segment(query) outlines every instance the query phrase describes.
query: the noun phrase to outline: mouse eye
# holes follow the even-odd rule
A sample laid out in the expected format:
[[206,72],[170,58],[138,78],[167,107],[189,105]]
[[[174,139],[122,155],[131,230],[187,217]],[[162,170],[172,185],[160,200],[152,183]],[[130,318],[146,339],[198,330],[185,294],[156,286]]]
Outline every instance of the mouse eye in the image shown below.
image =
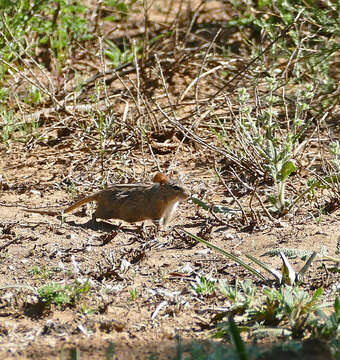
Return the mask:
[[173,188],[176,192],[177,191],[180,189],[179,186],[175,185],[174,184]]

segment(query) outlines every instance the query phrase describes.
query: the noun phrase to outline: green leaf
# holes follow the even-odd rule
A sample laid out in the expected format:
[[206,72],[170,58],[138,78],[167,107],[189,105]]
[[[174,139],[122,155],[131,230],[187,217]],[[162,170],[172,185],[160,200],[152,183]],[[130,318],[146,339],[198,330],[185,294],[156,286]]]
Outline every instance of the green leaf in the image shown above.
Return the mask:
[[245,360],[249,359],[248,357],[246,348],[244,343],[242,339],[241,340],[240,332],[232,316],[229,316],[229,326],[230,334],[232,338],[234,343],[240,360]]
[[296,171],[297,168],[295,164],[294,160],[287,160],[283,165],[278,175],[278,179],[282,181],[285,181],[289,176],[292,172]]
[[239,258],[230,253],[229,253],[222,249],[197,236],[185,230],[182,230],[185,234],[204,244],[210,248],[220,253],[226,257],[237,263],[249,271],[253,274],[258,277],[263,281],[267,281],[267,279],[260,273],[253,268],[249,266],[245,263]]
[[241,210],[229,208],[227,207],[216,205],[214,205],[212,206],[204,202],[197,198],[193,197],[191,197],[192,202],[205,210],[207,210],[211,209],[212,212],[217,213],[221,213],[226,214],[233,213],[241,211]]

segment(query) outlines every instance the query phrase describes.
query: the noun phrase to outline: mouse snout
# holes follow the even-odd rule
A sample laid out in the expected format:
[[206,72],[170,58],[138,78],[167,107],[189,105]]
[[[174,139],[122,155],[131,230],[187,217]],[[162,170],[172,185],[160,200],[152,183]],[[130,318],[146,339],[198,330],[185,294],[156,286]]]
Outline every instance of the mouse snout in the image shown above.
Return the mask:
[[190,196],[189,192],[187,190],[183,190],[182,196],[183,200],[188,199]]

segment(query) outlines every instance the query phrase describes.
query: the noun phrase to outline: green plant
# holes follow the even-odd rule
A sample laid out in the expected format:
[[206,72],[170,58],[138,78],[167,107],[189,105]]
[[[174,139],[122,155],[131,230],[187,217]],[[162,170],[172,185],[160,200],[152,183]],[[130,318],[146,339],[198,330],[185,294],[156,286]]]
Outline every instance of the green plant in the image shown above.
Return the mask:
[[130,12],[133,5],[137,0],[124,1],[118,0],[105,0],[104,3],[106,7],[106,10],[112,12],[112,14],[105,16],[104,20],[107,21],[115,22],[120,21],[126,21],[127,18],[129,13]]
[[128,46],[125,39],[123,39],[123,49],[121,50],[116,44],[109,40],[105,40],[105,54],[113,66],[115,68],[121,65],[132,61],[134,56],[134,52],[139,53],[141,49],[141,47],[133,44],[129,47]]
[[81,313],[88,315],[93,314],[95,314],[99,312],[98,308],[90,308],[85,305],[82,305],[80,308]]
[[98,145],[101,152],[104,153],[112,140],[114,139],[117,134],[118,130],[116,127],[116,120],[113,114],[107,114],[99,113],[98,116],[93,119],[96,131],[97,131],[99,139]]
[[13,136],[13,135],[18,128],[16,124],[13,111],[7,111],[6,109],[2,109],[0,112],[0,118],[2,121],[2,129],[1,134],[2,142],[7,143]]
[[[324,98],[325,93],[330,94],[334,89],[335,83],[330,75],[329,70],[332,59],[340,48],[337,38],[340,34],[339,17],[340,6],[338,2],[329,2],[322,5],[314,2],[308,5],[302,0],[295,1],[289,0],[273,2],[268,0],[262,0],[258,2],[253,0],[246,2],[228,1],[236,13],[229,25],[241,28],[247,27],[252,30],[253,38],[250,43],[253,47],[253,52],[257,52],[260,32],[270,39],[275,41],[266,55],[266,61],[262,64],[275,64],[279,58],[285,67],[283,74],[286,78],[288,72],[292,72],[290,78],[293,83],[302,84],[308,79],[312,79],[314,84],[319,84],[315,94],[323,100],[312,105],[320,110],[324,107],[336,102],[335,97]],[[280,32],[286,28],[285,36],[280,36]]]
[[[33,5],[29,0],[20,0],[22,1],[5,2],[0,13],[1,20],[0,25],[0,58],[4,60],[0,65],[0,79],[4,77],[10,67],[9,64],[25,56],[26,52],[34,57],[34,52],[38,47],[51,50],[61,66],[65,57],[74,50],[77,42],[87,40],[92,37],[88,31],[87,20],[84,16],[87,7],[83,5],[78,0],[71,2],[64,0],[36,0]],[[32,98],[36,100],[37,93]],[[49,62],[44,65],[49,66]]]
[[[302,269],[297,273],[294,270],[283,252],[279,252],[282,262],[281,272],[270,268],[264,263],[249,254],[244,255],[274,277],[277,283],[283,285],[283,284],[292,285],[301,282],[304,275],[308,269],[311,265],[314,258],[317,254],[316,252],[312,252],[309,257]],[[204,244],[208,247],[218,252],[227,258],[232,260],[237,263],[244,268],[263,281],[267,282],[271,281],[268,279],[253,267],[245,263],[241,258],[234,255],[222,249],[199,237],[184,230],[181,230],[186,234],[196,240]],[[337,259],[328,257],[327,259],[337,262]]]
[[229,326],[230,326],[229,330],[231,337],[236,349],[237,354],[239,355],[239,359],[241,360],[245,360],[249,359],[248,353],[245,344],[241,338],[239,329],[238,328],[232,316],[229,316]]
[[[234,320],[240,324],[245,331],[250,331],[254,334],[282,334],[290,335],[294,338],[302,338],[309,330],[318,316],[321,308],[326,305],[320,302],[322,292],[321,288],[315,291],[311,297],[306,291],[290,286],[284,286],[279,289],[265,287],[260,292],[256,287],[252,287],[251,296],[245,294],[239,295],[235,298],[228,296],[228,299],[233,302],[229,310],[223,314],[225,318],[231,315],[237,315]],[[228,321],[217,324],[218,331],[215,335],[219,337],[227,333],[230,325]],[[220,287],[222,295],[229,294],[231,291],[225,292],[226,285]],[[241,281],[239,285],[244,288]]]
[[25,101],[29,104],[33,103],[34,104],[38,104],[42,103],[44,99],[44,95],[41,92],[36,86],[32,85],[31,85],[28,90],[28,93],[26,98]]
[[104,165],[105,159],[110,153],[110,148],[114,140],[119,132],[119,127],[117,126],[117,122],[115,117],[113,113],[107,114],[100,112],[96,113],[98,114],[93,119],[94,127],[98,137],[97,148],[100,159],[101,168],[103,173],[106,170]]
[[[326,6],[314,3],[307,7],[304,1],[262,1],[237,2],[232,0],[227,2],[232,9],[233,19],[229,22],[229,26],[238,28],[252,54],[252,59],[238,75],[250,76],[255,80],[246,87],[237,89],[238,113],[232,112],[232,136],[225,126],[225,120],[216,113],[217,125],[212,131],[218,136],[227,154],[227,158],[239,166],[252,177],[254,171],[259,184],[261,176],[266,184],[267,201],[271,204],[268,210],[278,216],[286,214],[299,201],[303,198],[304,190],[293,197],[287,190],[287,184],[294,182],[298,164],[306,160],[305,154],[311,141],[304,141],[310,135],[315,123],[322,123],[327,116],[326,109],[332,109],[336,104],[336,82],[330,71],[333,65],[335,57],[340,48],[337,38],[340,33],[339,11],[340,5],[328,2]],[[334,156],[333,169],[337,169],[338,155],[338,146],[334,141],[329,149]],[[244,32],[245,28],[251,29],[251,36]],[[313,183],[314,190],[319,183]],[[244,175],[235,177],[240,180]],[[254,188],[253,184],[249,184],[249,188]],[[230,173],[235,174],[234,168]]]
[[252,282],[248,279],[240,282],[237,278],[234,286],[229,285],[225,280],[219,280],[218,284],[218,288],[221,293],[229,300],[233,303],[234,310],[240,307],[247,307],[252,302],[257,290],[256,286],[253,286]]
[[133,301],[137,300],[139,293],[137,288],[133,288],[129,290],[130,299]]
[[195,282],[191,284],[191,288],[195,291],[197,295],[200,295],[207,296],[212,294],[214,290],[215,286],[215,280],[209,279],[205,277],[203,275],[199,277],[196,277]]
[[54,277],[56,273],[60,272],[60,269],[56,268],[50,268],[46,266],[41,267],[37,266],[32,266],[34,267],[29,268],[27,272],[35,278],[42,279],[50,279]]
[[70,351],[70,356],[71,360],[80,360],[80,350],[77,346],[76,348],[72,348]]
[[25,122],[21,124],[18,125],[19,135],[21,135],[16,138],[16,141],[24,143],[27,143],[34,139],[36,140],[40,139],[41,141],[45,139],[42,135],[41,137],[40,128],[40,124],[39,120],[35,120],[34,118],[29,122]]
[[0,109],[0,118],[2,121],[2,128],[1,135],[2,141],[8,145],[9,141],[25,143],[29,142],[33,138],[37,139],[40,135],[40,126],[39,121],[32,119],[30,122],[28,121],[19,122],[13,110]]
[[329,175],[316,179],[309,179],[307,183],[307,188],[293,200],[289,207],[289,211],[291,209],[300,201],[307,195],[310,195],[310,197],[314,197],[315,188],[316,189],[330,189],[335,184],[339,184],[340,182],[340,173],[333,175]]
[[318,310],[322,308],[323,304],[320,302],[322,294],[322,288],[317,289],[311,297],[307,292],[291,287],[286,287],[282,289],[282,303],[284,314],[284,318],[286,317],[292,330],[292,334],[293,338],[302,338],[311,322],[311,316],[316,315]]
[[268,89],[269,91],[266,100],[268,104],[268,108],[258,117],[254,118],[252,114],[253,109],[249,104],[250,96],[245,88],[238,89],[238,96],[240,107],[240,114],[237,120],[238,138],[244,148],[245,147],[254,154],[257,164],[274,180],[274,190],[268,193],[267,197],[273,206],[272,211],[280,214],[284,213],[291,204],[292,200],[287,200],[285,191],[288,178],[297,168],[293,159],[295,150],[299,144],[299,140],[308,127],[308,123],[304,122],[302,112],[309,107],[305,103],[311,95],[307,90],[303,97],[299,90],[297,95],[296,110],[294,119],[289,120],[287,126],[288,131],[284,133],[279,127],[279,122],[274,106],[279,99],[274,93],[275,89],[279,86],[279,80],[274,72],[271,77],[266,78]]
[[40,301],[45,304],[46,307],[50,307],[51,304],[54,304],[61,308],[68,306],[75,306],[79,300],[81,295],[88,292],[90,288],[88,281],[87,281],[82,284],[76,281],[71,285],[64,285],[56,283],[52,283],[42,286],[37,289],[37,293]]
[[115,351],[115,347],[114,342],[113,344],[110,340],[109,343],[106,349],[105,350],[105,359],[108,360],[112,360],[114,359]]
[[331,142],[329,145],[329,151],[330,153],[333,157],[330,162],[333,168],[336,173],[340,173],[340,142],[338,140]]
[[9,93],[8,88],[4,87],[1,87],[0,90],[0,104],[6,101],[7,98]]
[[237,213],[241,211],[241,210],[231,208],[223,206],[218,205],[214,205],[212,206],[197,198],[193,197],[191,197],[192,202],[205,210],[210,210],[214,213],[231,214]]
[[323,338],[330,341],[331,348],[333,351],[337,360],[340,356],[340,300],[338,296],[334,302],[334,311],[329,315],[324,312],[320,309],[317,312],[318,318],[314,319],[310,324],[310,328],[312,333],[312,337],[319,338]]

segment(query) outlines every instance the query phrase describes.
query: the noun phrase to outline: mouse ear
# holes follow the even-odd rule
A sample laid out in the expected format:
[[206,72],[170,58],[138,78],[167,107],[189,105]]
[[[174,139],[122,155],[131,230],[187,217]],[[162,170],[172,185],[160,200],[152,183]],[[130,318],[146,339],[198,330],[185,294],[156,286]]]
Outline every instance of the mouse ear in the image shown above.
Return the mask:
[[167,182],[167,178],[165,174],[161,173],[157,172],[153,179],[153,182],[163,184]]

